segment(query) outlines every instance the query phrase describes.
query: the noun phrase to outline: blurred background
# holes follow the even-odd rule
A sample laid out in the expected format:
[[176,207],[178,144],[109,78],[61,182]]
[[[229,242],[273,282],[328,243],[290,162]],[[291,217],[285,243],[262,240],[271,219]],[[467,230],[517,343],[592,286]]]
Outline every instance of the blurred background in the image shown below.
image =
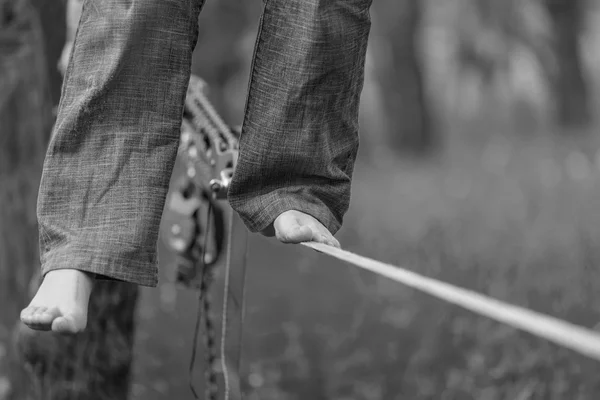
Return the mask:
[[[600,2],[593,0],[375,0],[361,109],[361,146],[354,179],[351,206],[338,239],[349,250],[592,328],[600,321],[600,207],[600,135],[598,121],[600,82]],[[544,399],[592,400],[600,398],[599,364],[582,356],[304,248],[281,245],[261,237],[251,235],[248,258],[246,318],[242,367],[243,384],[249,400],[334,399],[338,400],[449,399],[515,400]],[[51,379],[42,393],[24,395],[45,370],[23,366],[14,338],[18,313],[30,297],[30,282],[39,268],[35,206],[43,158],[60,93],[61,75],[57,67],[66,38],[66,3],[58,0],[0,0],[0,399],[51,398],[103,398],[89,387],[110,387],[115,381],[96,377],[97,363],[109,365],[119,356],[120,368],[130,399],[191,398],[187,374],[197,307],[195,292],[177,287],[170,278],[171,255],[161,243],[162,282],[157,289],[115,288],[102,304],[120,310],[122,319],[105,327],[102,345],[69,348],[88,372],[78,386]],[[232,126],[241,123],[251,59],[261,8],[260,1],[209,0],[200,18],[200,36],[192,69],[210,84],[209,97]],[[109,333],[114,328],[129,340],[111,343]],[[77,363],[61,376],[73,378]],[[199,387],[203,379],[201,367],[196,374]]]

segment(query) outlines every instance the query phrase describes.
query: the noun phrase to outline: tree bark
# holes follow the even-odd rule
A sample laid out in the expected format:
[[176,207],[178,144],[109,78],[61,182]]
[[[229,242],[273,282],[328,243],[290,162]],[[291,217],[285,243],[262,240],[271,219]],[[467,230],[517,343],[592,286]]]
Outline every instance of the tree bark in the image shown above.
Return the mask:
[[385,113],[388,120],[389,143],[398,153],[421,155],[429,154],[436,146],[437,138],[434,131],[426,94],[421,64],[422,63],[419,45],[419,37],[424,4],[419,0],[386,0],[372,3],[377,20],[373,27],[373,32],[386,42],[386,54],[379,58],[376,68],[381,87],[386,88],[383,92]]
[[577,128],[587,126],[591,121],[591,117],[588,88],[585,77],[579,41],[582,28],[583,11],[584,3],[580,0],[546,0],[545,2],[553,29],[553,48],[555,63],[555,68],[549,71],[549,81],[553,94],[556,107],[556,122],[561,126],[567,128]]
[[27,0],[0,0],[0,79],[0,353],[8,353],[9,357],[0,357],[0,379],[3,383],[0,387],[0,398],[25,385],[23,376],[11,366],[12,356],[10,342],[10,333],[22,307],[26,305],[29,281],[39,264],[35,210],[42,163],[46,147],[45,139],[52,123],[51,111],[52,105],[48,95],[46,72],[43,66],[45,62],[43,49],[41,44],[43,35],[36,12]]
[[11,349],[7,365],[0,365],[0,379],[6,374],[11,387],[9,397],[15,400],[36,399],[62,400],[73,399],[127,399],[135,329],[134,316],[138,293],[136,286],[110,281],[96,283],[90,300],[88,326],[85,332],[74,336],[64,336],[30,330],[18,322],[18,315],[39,284],[39,263],[36,203],[42,165],[52,124],[52,87],[56,93],[61,84],[56,65],[61,52],[55,48],[51,49],[47,60],[44,45],[64,36],[64,25],[50,20],[54,14],[47,14],[45,24],[41,24],[36,9],[44,6],[38,1],[34,7],[28,0],[0,0],[0,44],[3,50],[0,56],[0,185],[0,315],[0,347]]
[[41,24],[42,31],[44,32],[43,38],[43,46],[45,54],[46,69],[49,78],[48,83],[52,104],[58,104],[62,81],[61,71],[57,69],[57,60],[60,55],[65,42],[66,33],[65,28],[65,0],[58,1],[38,0],[31,0],[32,4],[37,11]]

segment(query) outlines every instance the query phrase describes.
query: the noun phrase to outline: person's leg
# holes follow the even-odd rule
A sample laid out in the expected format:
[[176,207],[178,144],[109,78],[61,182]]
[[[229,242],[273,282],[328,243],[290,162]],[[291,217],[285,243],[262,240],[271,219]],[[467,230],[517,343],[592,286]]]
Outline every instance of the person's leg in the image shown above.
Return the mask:
[[202,0],[106,0],[99,2],[90,0],[85,2],[66,73],[58,115],[45,160],[38,200],[38,215],[43,281],[32,302],[21,314],[23,322],[35,329],[75,332],[85,328],[88,302],[94,275],[150,286],[157,284],[157,245],[159,225],[178,146],[184,98],[190,76],[191,56],[197,40],[198,18]]
[[369,10],[372,0],[266,0],[255,51],[248,98],[240,143],[240,156],[229,192],[229,200],[251,231],[260,231],[267,235],[275,235],[283,242],[318,241],[340,246],[332,235],[338,230],[349,205],[352,173],[358,147],[358,118],[359,100],[364,78],[364,67],[370,24]]

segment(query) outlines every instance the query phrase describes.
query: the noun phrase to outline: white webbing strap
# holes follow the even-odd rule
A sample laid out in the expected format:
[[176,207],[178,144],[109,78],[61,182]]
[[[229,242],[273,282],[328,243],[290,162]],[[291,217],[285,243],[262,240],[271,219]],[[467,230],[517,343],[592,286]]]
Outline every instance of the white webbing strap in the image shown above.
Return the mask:
[[355,265],[365,270],[370,271],[431,295],[437,298],[462,307],[483,316],[487,317],[548,340],[564,347],[571,349],[589,357],[600,361],[600,333],[568,322],[488,297],[479,293],[423,276],[403,268],[384,263],[324,244],[306,241],[303,245],[341,260]]

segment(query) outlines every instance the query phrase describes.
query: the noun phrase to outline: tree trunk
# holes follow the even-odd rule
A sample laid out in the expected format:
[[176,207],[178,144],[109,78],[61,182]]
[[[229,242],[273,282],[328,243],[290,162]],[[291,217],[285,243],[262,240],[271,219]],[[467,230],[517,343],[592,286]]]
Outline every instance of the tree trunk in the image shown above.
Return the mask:
[[398,152],[419,155],[430,153],[437,143],[432,124],[429,106],[426,98],[419,46],[419,37],[424,4],[419,0],[386,0],[372,3],[377,20],[373,27],[373,31],[381,41],[386,42],[385,53],[378,57],[377,77],[383,90],[384,107],[388,122],[389,144]]
[[52,104],[58,104],[62,80],[61,72],[57,69],[57,61],[60,55],[65,42],[65,5],[66,1],[30,0],[32,4],[37,10],[43,33],[43,46],[45,51],[46,67],[49,80],[48,86],[52,100]]
[[[134,316],[138,293],[136,286],[110,281],[97,283],[91,296],[87,331],[75,336],[64,336],[30,330],[17,322],[20,309],[26,304],[39,282],[39,260],[36,215],[36,201],[43,160],[52,124],[52,88],[56,91],[61,84],[56,65],[61,52],[54,48],[49,53],[53,56],[46,60],[44,44],[64,36],[64,25],[50,20],[53,14],[45,15],[46,23],[41,25],[35,8],[26,0],[0,0],[0,44],[3,51],[0,55],[0,185],[0,314],[0,347],[11,348],[8,366],[0,365],[0,399],[6,398],[2,390],[10,384],[10,398],[15,400],[36,399],[62,400],[71,399],[127,399],[135,329]],[[9,346],[11,326],[14,335],[12,342],[16,346]],[[49,84],[49,77],[54,77],[54,84]],[[10,373],[9,380],[2,378]]]
[[553,49],[556,66],[550,73],[549,80],[556,106],[556,122],[561,126],[567,128],[585,127],[591,122],[591,116],[588,92],[581,55],[579,39],[582,26],[582,14],[584,3],[580,0],[546,0],[546,5],[553,27]]
[[[0,0],[0,82],[0,355],[10,353],[10,333],[22,307],[26,305],[29,281],[39,265],[36,219],[35,215],[37,194],[42,163],[46,147],[45,139],[52,123],[51,114],[52,105],[48,95],[44,53],[41,43],[43,35],[37,15],[27,0]],[[4,398],[10,390],[25,386],[23,376],[5,362],[11,360],[12,354],[7,357],[0,356],[0,399]]]

